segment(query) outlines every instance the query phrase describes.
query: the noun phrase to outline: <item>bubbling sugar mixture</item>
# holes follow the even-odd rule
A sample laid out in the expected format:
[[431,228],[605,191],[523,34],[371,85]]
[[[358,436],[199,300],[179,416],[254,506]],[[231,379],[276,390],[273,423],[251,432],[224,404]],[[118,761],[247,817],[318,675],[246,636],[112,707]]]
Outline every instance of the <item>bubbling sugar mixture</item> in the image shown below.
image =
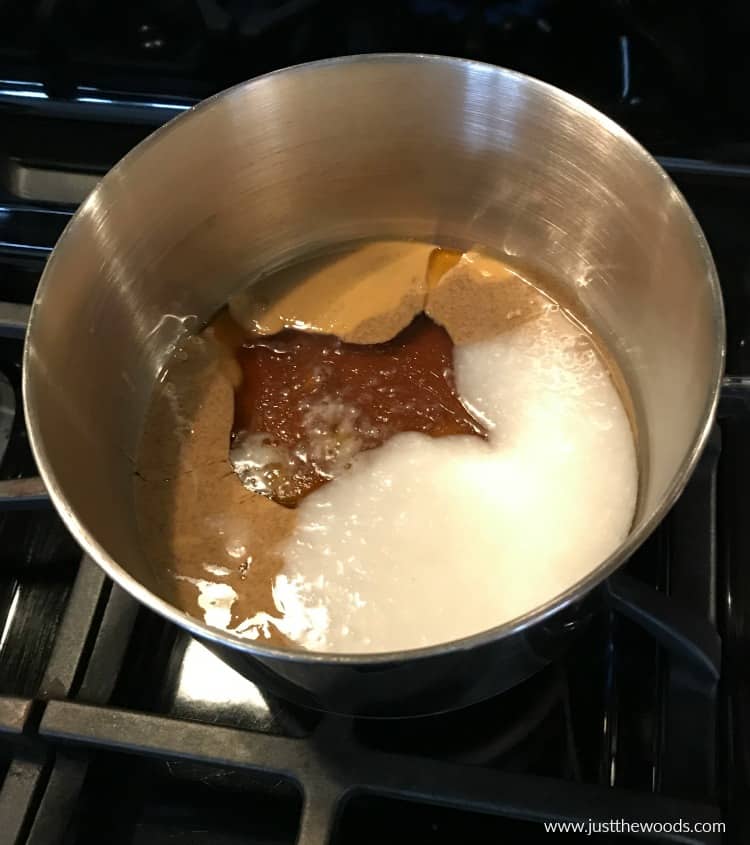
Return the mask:
[[417,431],[436,437],[458,434],[484,435],[483,430],[461,403],[455,391],[452,360],[453,344],[446,331],[422,314],[392,340],[375,345],[347,344],[333,336],[286,330],[271,337],[252,337],[236,354],[243,373],[241,388],[236,392],[231,461],[246,488],[293,507],[305,495],[350,468],[352,459],[361,451],[376,448],[399,431]]
[[[331,277],[317,258],[305,291],[305,269],[297,268],[280,288],[283,308],[274,309],[272,282],[265,283],[261,308],[250,290],[229,306],[234,318],[248,321],[239,327],[224,316],[170,365],[145,425],[136,496],[146,545],[172,601],[211,624],[244,638],[333,653],[387,652],[420,647],[468,636],[523,615],[567,590],[613,552],[627,536],[635,510],[639,474],[629,414],[590,335],[559,306],[497,259],[474,252],[454,254],[421,243],[377,242],[333,260]],[[367,297],[337,298],[331,311],[317,292],[338,290],[351,274],[360,293],[373,285],[374,315],[367,312]],[[310,475],[319,430],[326,450],[335,441],[335,461]],[[380,371],[386,355],[392,384],[378,392],[365,365],[373,360]],[[293,327],[300,316],[320,335],[315,342],[275,333]],[[290,474],[285,495],[265,482],[282,463]],[[405,422],[411,389],[417,406],[441,409]],[[319,394],[325,398],[324,419],[308,425]],[[377,435],[350,420],[379,420]],[[411,340],[419,330],[437,346]],[[421,311],[448,331],[446,340]],[[303,458],[279,458],[281,447]],[[331,334],[363,347],[340,345]],[[407,374],[400,387],[392,379]]]
[[275,624],[305,629],[300,644],[313,650],[347,652],[391,651],[460,638],[500,624],[538,606],[576,582],[626,538],[633,516],[637,489],[635,449],[628,418],[604,366],[585,334],[557,311],[550,311],[527,325],[490,340],[458,348],[455,364],[458,391],[490,429],[489,442],[464,436],[432,440],[420,434],[399,434],[379,449],[357,457],[353,470],[312,494],[300,504],[297,525],[281,551],[285,563],[278,582],[295,595],[288,612],[306,617],[306,626],[282,616]]

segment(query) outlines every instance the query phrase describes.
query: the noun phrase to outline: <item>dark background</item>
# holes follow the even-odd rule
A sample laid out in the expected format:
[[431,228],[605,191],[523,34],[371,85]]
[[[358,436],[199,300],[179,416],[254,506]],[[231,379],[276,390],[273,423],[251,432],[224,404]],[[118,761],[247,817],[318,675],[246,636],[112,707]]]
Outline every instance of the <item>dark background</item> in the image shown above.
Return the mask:
[[331,56],[378,51],[418,51],[479,59],[523,71],[572,91],[611,114],[657,153],[714,157],[726,161],[746,161],[750,139],[749,62],[747,44],[750,8],[745,2],[676,2],[672,0],[464,0],[405,0],[398,2],[327,0],[153,0],[149,2],[100,2],[96,0],[0,0],[0,79],[40,81],[49,96],[75,100],[83,87],[198,99],[253,76],[283,66]]

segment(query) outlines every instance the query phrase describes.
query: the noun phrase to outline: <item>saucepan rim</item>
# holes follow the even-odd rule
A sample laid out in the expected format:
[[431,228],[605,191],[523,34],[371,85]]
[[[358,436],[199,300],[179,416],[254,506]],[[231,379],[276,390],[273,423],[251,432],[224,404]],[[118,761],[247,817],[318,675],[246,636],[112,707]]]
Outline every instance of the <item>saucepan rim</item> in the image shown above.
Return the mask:
[[46,288],[54,282],[55,253],[60,245],[72,237],[86,203],[96,203],[103,189],[97,186],[68,223],[43,272],[31,310],[24,348],[22,386],[29,441],[42,479],[53,503],[66,526],[86,553],[94,559],[113,580],[145,606],[198,637],[260,658],[323,665],[373,666],[434,657],[475,648],[517,633],[542,621],[592,590],[617,569],[651,534],[682,492],[705,446],[713,424],[724,370],[726,330],[721,290],[714,262],[703,232],[683,195],[649,152],[619,125],[584,101],[550,84],[521,73],[478,61],[435,55],[411,53],[376,53],[341,57],[287,67],[236,85],[205,100],[171,120],[151,134],[122,158],[102,181],[114,180],[153,145],[169,135],[178,134],[183,123],[190,120],[193,114],[211,109],[218,100],[226,100],[279,74],[293,75],[321,69],[363,63],[430,63],[476,73],[495,74],[513,79],[569,106],[576,112],[591,118],[628,147],[648,166],[669,183],[675,201],[686,216],[706,267],[706,281],[709,287],[716,337],[707,398],[689,449],[673,479],[653,512],[612,554],[566,590],[530,611],[494,627],[460,639],[409,650],[368,654],[326,653],[280,648],[243,639],[233,634],[215,629],[181,611],[151,591],[116,562],[99,543],[71,508],[48,457],[39,429],[37,412],[29,391],[29,358],[37,315],[42,305]]

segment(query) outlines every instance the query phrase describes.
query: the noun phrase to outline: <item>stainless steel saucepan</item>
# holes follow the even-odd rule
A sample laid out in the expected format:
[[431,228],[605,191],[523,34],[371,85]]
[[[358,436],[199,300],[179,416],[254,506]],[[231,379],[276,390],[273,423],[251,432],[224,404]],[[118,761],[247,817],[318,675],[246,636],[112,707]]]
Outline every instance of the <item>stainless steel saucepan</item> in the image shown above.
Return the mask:
[[[301,703],[342,712],[389,715],[436,711],[470,703],[516,683],[548,661],[580,621],[597,590],[650,533],[682,490],[698,458],[712,421],[723,367],[724,324],[718,280],[704,237],[684,199],[656,162],[624,131],[590,106],[552,87],[508,70],[467,61],[417,55],[380,55],[339,59],[292,68],[244,83],[199,105],[150,136],[108,173],[74,216],[48,262],[32,309],[25,346],[24,389],[28,430],[42,480],[71,533],[108,574],[145,605],[193,633],[242,671]],[[411,652],[370,656],[337,656],[279,650],[218,632],[177,610],[162,597],[139,542],[133,507],[133,459],[150,393],[168,352],[184,333],[202,325],[252,273],[319,244],[372,236],[402,236],[485,244],[563,279],[609,341],[630,385],[635,402],[642,476],[638,513],[628,541],[578,583],[522,617],[467,639]]]

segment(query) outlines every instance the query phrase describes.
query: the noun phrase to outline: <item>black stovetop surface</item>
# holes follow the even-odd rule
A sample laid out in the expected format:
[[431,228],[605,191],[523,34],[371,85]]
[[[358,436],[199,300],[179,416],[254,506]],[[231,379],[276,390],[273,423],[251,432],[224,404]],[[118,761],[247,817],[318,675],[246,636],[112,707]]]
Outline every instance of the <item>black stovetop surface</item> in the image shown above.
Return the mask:
[[[658,835],[655,841],[750,841],[749,667],[746,619],[750,612],[750,367],[750,241],[745,234],[750,195],[750,111],[744,42],[746,7],[727,3],[721,16],[709,3],[602,2],[412,0],[396,4],[349,4],[335,0],[161,0],[155,3],[103,4],[88,0],[0,1],[0,301],[29,304],[48,253],[73,209],[106,169],[147,133],[200,98],[265,70],[320,57],[367,51],[409,50],[468,56],[523,70],[569,89],[611,114],[657,154],[683,190],[707,233],[721,276],[729,327],[728,374],[715,431],[691,483],[664,523],[611,584],[612,610],[599,618],[566,658],[507,694],[459,713],[408,720],[359,721],[304,712],[274,699],[224,665],[185,633],[138,606],[79,551],[52,510],[6,502],[0,510],[0,843],[379,843],[391,838],[422,842],[535,842],[545,838],[541,821],[603,819],[669,823],[726,822],[726,835],[698,831]],[[9,447],[3,456],[3,427],[20,401],[21,342],[0,337],[0,480],[34,473],[20,411],[14,413]]]

